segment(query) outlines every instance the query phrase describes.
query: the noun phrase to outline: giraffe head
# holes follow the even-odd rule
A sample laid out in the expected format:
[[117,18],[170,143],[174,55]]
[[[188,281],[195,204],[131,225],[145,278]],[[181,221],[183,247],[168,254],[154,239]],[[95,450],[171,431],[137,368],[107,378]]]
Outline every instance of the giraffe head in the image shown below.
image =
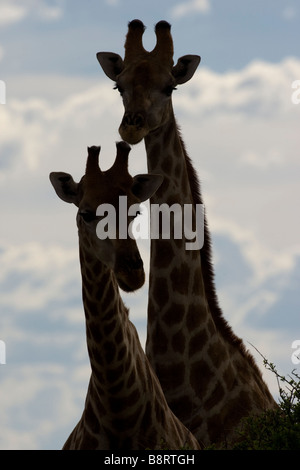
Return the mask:
[[117,54],[109,52],[97,52],[97,58],[106,75],[116,83],[116,87],[122,96],[125,112],[119,130],[121,137],[131,144],[135,144],[142,140],[150,132],[162,126],[169,118],[172,111],[171,96],[177,85],[187,82],[193,75],[200,61],[200,57],[196,55],[186,55],[179,58],[175,67],[173,61],[173,43],[170,24],[165,21],[161,21],[156,24],[155,31],[157,39],[156,45],[151,52],[145,50],[142,43],[142,38],[145,28],[142,22],[138,20],[134,20],[129,23],[125,46],[125,55],[124,60]]
[[[108,171],[101,171],[98,163],[100,148],[95,146],[88,148],[88,154],[85,174],[77,184],[70,174],[62,172],[51,172],[50,180],[57,194],[63,201],[74,204],[78,207],[77,220],[79,239],[84,248],[93,258],[97,257],[101,262],[114,271],[119,286],[124,290],[129,292],[138,289],[143,285],[145,278],[143,264],[135,239],[129,235],[123,238],[119,235],[120,225],[119,221],[125,216],[125,222],[128,228],[134,217],[119,213],[120,196],[126,196],[128,207],[138,204],[146,200],[155,192],[162,182],[162,177],[158,175],[139,175],[132,177],[128,172],[128,157],[130,149],[129,144],[120,141],[117,145],[117,155],[114,163]],[[97,234],[97,225],[101,219],[97,210],[100,206],[114,208],[116,216],[110,223],[115,223],[115,237],[99,238]]]

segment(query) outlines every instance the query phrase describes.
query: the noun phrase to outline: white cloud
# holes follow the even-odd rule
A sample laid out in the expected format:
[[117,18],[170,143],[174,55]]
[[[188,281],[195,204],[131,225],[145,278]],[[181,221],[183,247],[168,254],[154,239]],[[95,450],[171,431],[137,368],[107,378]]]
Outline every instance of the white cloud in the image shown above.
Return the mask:
[[266,372],[263,366],[262,358],[251,345],[255,346],[267,359],[276,365],[280,373],[285,374],[290,373],[294,366],[291,362],[291,343],[297,336],[298,313],[300,299],[294,279],[298,279],[300,270],[300,248],[292,253],[284,252],[279,253],[266,247],[239,226],[232,226],[227,220],[227,224],[222,220],[217,224],[213,221],[215,242],[214,247],[215,270],[218,296],[224,315],[236,334],[242,338],[246,346],[255,357],[274,395],[278,396],[278,390],[274,375]]
[[2,60],[5,54],[4,49],[0,44],[0,62]]
[[289,21],[294,20],[297,16],[297,11],[295,7],[293,6],[286,6],[283,11],[282,14],[282,15],[284,19]]
[[211,8],[211,5],[209,0],[191,0],[183,3],[183,2],[177,5],[172,9],[171,14],[174,18],[180,18],[195,13],[200,13],[205,14],[209,12]]
[[12,24],[17,23],[23,20],[28,16],[31,15],[35,16],[40,19],[44,20],[49,21],[57,20],[61,18],[63,14],[63,9],[58,3],[55,5],[48,5],[47,1],[41,0],[27,0],[25,5],[22,0],[2,0],[0,7],[0,25],[4,26],[8,26]]
[[63,9],[63,1],[59,0],[48,2],[48,0],[31,0],[27,3],[28,9],[28,13],[32,14],[37,16],[36,17],[46,21],[55,21],[60,19],[63,15],[64,10]]
[[291,101],[293,91],[292,84],[295,79],[300,76],[300,60],[291,58],[275,64],[255,60],[242,70],[228,72],[219,74],[200,66],[192,80],[185,89],[184,93],[178,93],[174,95],[174,100],[178,108],[190,113],[200,113],[205,116],[215,112],[219,115],[223,112],[227,113],[231,112],[255,115],[272,115],[279,112],[297,112]]
[[6,345],[6,365],[1,366],[0,375],[1,400],[0,407],[1,418],[0,435],[0,449],[53,449],[61,448],[76,421],[81,415],[90,370],[86,350],[84,320],[84,316],[81,300],[81,291],[79,269],[78,250],[61,246],[47,246],[37,243],[12,245],[1,243],[0,250],[1,269],[0,288],[0,297],[1,323],[0,336]]
[[[68,171],[78,180],[84,172],[87,145],[101,144],[101,162],[107,167],[115,157],[115,141],[120,139],[117,129],[123,113],[121,101],[109,80],[46,76],[42,77],[19,77],[7,83],[8,89],[21,90],[18,95],[9,93],[6,105],[1,108],[0,161],[0,196],[1,216],[0,273],[1,339],[7,342],[7,364],[1,367],[1,390],[5,396],[5,403],[0,403],[1,417],[1,447],[6,448],[59,448],[80,416],[86,389],[89,369],[85,342],[84,319],[81,300],[77,234],[75,222],[75,208],[65,204],[56,197],[48,179],[49,171]],[[241,70],[218,74],[202,67],[192,80],[174,93],[174,106],[187,148],[201,179],[204,200],[213,237],[221,237],[216,256],[217,276],[222,266],[226,269],[220,288],[225,315],[235,331],[275,362],[281,357],[286,357],[285,367],[289,365],[289,330],[294,333],[295,325],[291,322],[284,333],[271,320],[268,329],[261,330],[256,324],[270,314],[282,297],[284,288],[289,283],[299,252],[299,221],[297,217],[299,186],[298,129],[300,107],[291,103],[291,83],[300,76],[300,62],[294,58],[278,64],[255,62]],[[126,299],[132,321],[137,324],[143,343],[145,338],[147,286]],[[130,164],[132,174],[146,171],[145,149],[142,144],[132,148]],[[142,243],[142,254],[147,266],[150,248]],[[223,240],[230,240],[236,249],[229,251]],[[25,393],[17,392],[16,383],[21,380]],[[53,390],[57,405],[50,400],[49,387]],[[16,419],[16,408],[21,417]]]
[[55,21],[60,19],[63,15],[63,9],[59,6],[49,6],[46,4],[42,5],[39,5],[37,12],[38,16],[42,19],[46,20],[47,21]]
[[[108,139],[111,133],[106,122],[101,121],[101,116],[110,116],[116,113],[116,105],[119,98],[117,94],[112,92],[111,84],[106,83],[103,85],[91,87],[80,93],[70,93],[57,102],[51,103],[44,97],[34,97],[23,100],[7,96],[7,105],[3,107],[0,117],[2,132],[0,138],[1,157],[0,166],[0,177],[18,175],[17,178],[24,172],[24,168],[35,173],[45,161],[54,163],[61,161],[60,154],[62,141],[75,148],[77,157],[76,162],[81,153],[83,159],[88,145],[100,143]],[[106,162],[107,151],[104,147],[101,156]],[[59,83],[53,80],[51,90],[56,86],[59,90]],[[55,171],[53,165],[48,171]],[[77,146],[78,141],[82,141],[81,146]],[[70,154],[70,161],[75,161]],[[41,76],[38,81],[44,81]],[[117,138],[117,128],[114,133]],[[111,160],[114,155],[108,155]],[[54,148],[57,153],[53,155]],[[73,171],[71,166],[68,171]],[[9,88],[9,80],[6,87]]]
[[256,167],[256,168],[265,170],[269,168],[274,166],[279,167],[284,165],[284,159],[282,154],[275,148],[270,148],[268,152],[263,154],[259,154],[250,150],[246,150],[244,154],[240,157],[240,161],[243,165]]
[[211,219],[211,223],[214,233],[223,236],[228,237],[239,247],[248,266],[252,273],[252,282],[256,285],[262,285],[266,280],[281,274],[284,275],[292,270],[295,265],[295,261],[300,252],[300,246],[292,246],[281,251],[275,250],[263,240],[257,239],[255,231],[251,230],[251,226],[242,225],[231,219],[227,220],[224,218],[212,215]]
[[[31,450],[58,449],[62,447],[72,429],[73,424],[80,418],[84,396],[82,385],[83,377],[78,381],[78,373],[66,369],[65,365],[44,364],[28,364],[21,368],[17,365],[6,364],[1,370],[1,404],[0,449],[5,450]],[[85,382],[89,375],[85,374]]]
[[119,5],[120,1],[118,0],[105,0],[105,4],[106,3],[110,6],[116,7],[115,6]]
[[[34,77],[20,78],[19,82],[26,94],[31,93],[31,97],[19,99],[7,92],[7,105],[3,107],[0,118],[3,131],[0,136],[1,158],[0,173],[7,176],[7,172],[23,172],[24,167],[36,172],[42,161],[49,163],[50,153],[52,162],[59,161],[59,151],[63,143],[73,149],[85,151],[87,145],[91,143],[114,146],[114,140],[118,140],[117,125],[113,126],[108,122],[111,116],[117,121],[121,119],[123,111],[119,96],[113,92],[110,81],[103,82],[87,80],[85,85],[75,80],[78,86],[78,92],[71,80],[67,81],[65,77],[39,77],[38,81]],[[293,127],[290,127],[290,119],[294,122],[300,108],[291,102],[292,89],[291,84],[300,73],[300,62],[295,59],[290,59],[278,64],[255,62],[241,70],[218,74],[202,67],[188,84],[174,94],[174,106],[177,114],[198,122],[205,127],[205,122],[214,117],[216,124],[223,118],[223,126],[236,125],[255,126],[259,119],[264,120],[267,116],[274,124],[276,116],[283,121],[280,125],[287,134],[293,135]],[[274,144],[265,149],[257,149],[255,144],[259,142],[256,137],[253,144],[242,151],[238,159],[246,164],[267,169],[272,165],[279,166],[287,162],[286,158],[287,150],[282,151]],[[265,121],[266,132],[273,132],[274,128]],[[292,141],[287,140],[286,147],[292,147]],[[103,155],[107,155],[107,150],[103,147]],[[8,80],[7,89],[11,89]],[[295,153],[290,152],[289,159]],[[56,96],[52,96],[54,89]],[[68,154],[71,159],[70,150]]]
[[[19,245],[6,245],[2,244],[0,253],[1,265],[0,283],[1,297],[0,302],[3,311],[11,307],[16,311],[22,311],[25,307],[32,312],[38,311],[54,299],[56,295],[61,299],[65,295],[71,295],[75,291],[70,290],[71,284],[79,286],[79,271],[76,269],[78,265],[78,255],[77,250],[72,249],[66,250],[59,246],[44,246],[38,243],[31,243]],[[23,282],[18,282],[19,278]]]
[[16,3],[12,1],[2,0],[2,2],[0,5],[0,25],[4,26],[12,24],[21,21],[26,15],[26,11],[27,13],[26,7]]

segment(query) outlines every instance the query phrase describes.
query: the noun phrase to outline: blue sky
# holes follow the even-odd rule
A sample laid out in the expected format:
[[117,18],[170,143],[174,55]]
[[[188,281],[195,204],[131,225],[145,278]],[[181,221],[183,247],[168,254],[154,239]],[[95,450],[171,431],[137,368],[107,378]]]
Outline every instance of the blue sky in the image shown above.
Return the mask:
[[115,51],[122,53],[124,38],[124,26],[130,19],[141,18],[146,25],[145,44],[150,46],[154,44],[153,25],[161,19],[166,18],[172,23],[176,50],[179,55],[183,55],[187,49],[201,53],[203,64],[218,72],[244,67],[254,59],[258,59],[278,62],[287,56],[299,56],[299,47],[297,41],[297,20],[298,10],[296,1],[270,0],[255,0],[251,2],[204,0],[194,0],[184,2],[167,0],[163,2],[155,0],[148,2],[113,0],[90,0],[83,2],[79,0],[30,1],[24,2],[5,2],[9,5],[16,5],[14,23],[12,12],[10,21],[6,27],[2,18],[1,39],[10,46],[10,54],[3,57],[4,75],[11,73],[53,73],[57,71],[67,75],[91,76],[98,73],[94,57],[94,47],[107,44]]
[[[277,385],[272,375],[264,371],[261,359],[252,348],[251,343],[285,374],[300,366],[291,361],[293,341],[300,340],[300,298],[299,143],[300,106],[291,102],[292,83],[300,78],[299,4],[295,1],[172,0],[144,2],[133,0],[56,0],[0,0],[0,79],[5,81],[7,90],[6,105],[0,104],[0,206],[2,218],[0,233],[0,339],[6,343],[6,364],[0,366],[0,449],[60,449],[82,413],[89,374],[81,296],[74,208],[57,199],[47,177],[51,171],[68,171],[78,180],[83,174],[87,145],[101,145],[102,165],[108,167],[115,157],[115,141],[119,139],[117,130],[123,111],[121,100],[96,60],[97,51],[112,51],[123,55],[123,47],[128,21],[139,17],[147,27],[144,37],[145,48],[153,48],[155,40],[153,29],[156,22],[164,18],[171,23],[175,47],[175,58],[190,53],[201,55],[202,61],[192,80],[177,89],[173,99],[175,111],[189,153],[199,174],[212,237],[217,286],[225,317],[256,358],[273,393],[277,395]],[[145,340],[147,285],[133,295],[124,296],[143,344]],[[132,148],[130,164],[132,174],[147,170],[143,143]],[[138,242],[147,267],[149,256],[149,244]]]

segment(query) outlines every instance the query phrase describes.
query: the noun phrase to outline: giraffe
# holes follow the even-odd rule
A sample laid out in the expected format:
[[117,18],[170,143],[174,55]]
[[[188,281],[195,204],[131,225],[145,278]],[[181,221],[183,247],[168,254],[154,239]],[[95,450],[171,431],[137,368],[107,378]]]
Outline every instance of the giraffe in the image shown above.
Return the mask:
[[[136,329],[129,319],[129,313],[120,296],[119,287],[124,291],[131,292],[141,287],[145,279],[143,265],[135,240],[132,236],[112,238],[97,237],[97,225],[101,219],[97,208],[103,204],[111,204],[118,212],[119,196],[126,196],[130,207],[147,199],[161,183],[161,177],[157,175],[138,175],[132,178],[127,169],[130,146],[124,142],[118,142],[117,147],[117,154],[115,162],[109,170],[102,172],[99,166],[100,147],[89,147],[85,174],[77,184],[70,175],[62,172],[50,173],[50,180],[58,196],[66,202],[75,204],[78,208],[77,219],[83,302],[85,312],[87,345],[91,368],[91,375],[82,417],[65,443],[63,450],[82,449],[123,450],[159,449],[163,442],[171,450],[186,446],[192,449],[199,449],[198,442],[174,415],[168,406],[158,380],[141,346]],[[127,217],[131,224],[134,217]]]
[[[236,430],[245,416],[263,411],[277,406],[254,359],[245,346],[242,340],[236,336],[226,320],[220,307],[215,288],[213,266],[211,260],[211,245],[210,236],[205,213],[204,220],[204,243],[202,248],[197,250],[186,250],[186,239],[151,239],[151,250],[146,353],[160,381],[169,405],[174,412],[204,446],[236,439]],[[163,183],[151,199],[151,204],[192,204],[194,209],[203,202],[198,178],[187,152],[175,119],[172,102],[172,93],[176,86],[184,83],[191,79],[200,62],[200,57],[196,55],[187,55],[180,57],[175,66],[173,60],[173,42],[170,24],[165,21],[158,22],[155,27],[157,41],[153,50],[149,52],[144,49],[142,39],[145,28],[140,19],[129,22],[125,45],[124,61],[117,53],[99,52],[97,58],[105,74],[116,83],[115,87],[121,94],[125,111],[119,130],[121,137],[130,144],[135,144],[144,139],[147,156],[148,171],[161,174],[164,178]]]

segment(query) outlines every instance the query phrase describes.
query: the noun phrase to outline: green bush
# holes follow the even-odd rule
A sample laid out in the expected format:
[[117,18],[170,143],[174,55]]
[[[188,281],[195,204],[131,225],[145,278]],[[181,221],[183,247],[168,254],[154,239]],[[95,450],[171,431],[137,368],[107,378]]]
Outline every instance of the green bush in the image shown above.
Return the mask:
[[286,377],[279,374],[274,365],[263,358],[265,367],[273,372],[276,376],[278,384],[280,397],[277,410],[269,410],[258,416],[251,416],[244,419],[242,425],[240,432],[240,439],[238,443],[233,446],[233,450],[300,450],[300,376],[293,370],[290,375]]

